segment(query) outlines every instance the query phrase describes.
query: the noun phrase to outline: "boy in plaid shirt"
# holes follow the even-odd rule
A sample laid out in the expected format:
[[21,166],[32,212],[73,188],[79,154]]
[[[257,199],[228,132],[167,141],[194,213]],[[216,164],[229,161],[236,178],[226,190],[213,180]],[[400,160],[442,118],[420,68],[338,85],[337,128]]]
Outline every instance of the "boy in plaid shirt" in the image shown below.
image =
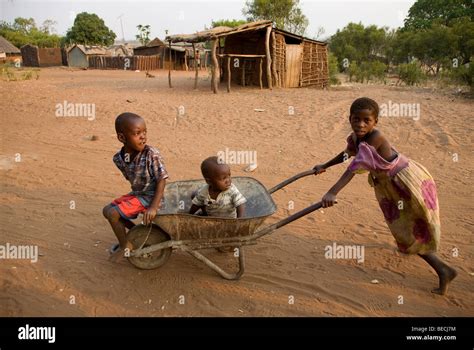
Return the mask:
[[168,176],[160,152],[156,149],[146,144],[147,138],[147,131],[145,121],[138,115],[131,113],[122,113],[115,119],[115,126],[118,140],[123,143],[123,147],[114,155],[113,160],[126,179],[131,183],[132,192],[118,198],[103,208],[103,214],[109,222],[119,242],[119,246],[115,245],[111,250],[114,255],[120,251],[119,247],[123,250],[127,249],[131,251],[133,246],[126,238],[126,228],[130,229],[135,226],[131,219],[135,219],[142,212],[145,225],[151,224],[161,207],[166,180]]

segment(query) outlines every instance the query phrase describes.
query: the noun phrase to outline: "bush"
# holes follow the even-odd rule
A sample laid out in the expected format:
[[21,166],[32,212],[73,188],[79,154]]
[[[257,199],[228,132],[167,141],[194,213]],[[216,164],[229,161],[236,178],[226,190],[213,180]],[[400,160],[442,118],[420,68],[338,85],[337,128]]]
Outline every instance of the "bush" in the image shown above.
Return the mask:
[[330,85],[340,85],[341,83],[337,77],[337,73],[339,72],[338,67],[338,61],[336,57],[330,52],[329,53],[329,57],[328,61],[329,67],[329,81]]
[[38,80],[39,78],[39,69],[24,70],[23,68],[18,69],[14,67],[14,65],[10,62],[6,63],[1,65],[0,66],[1,79],[5,81],[18,81],[35,79]]
[[426,80],[426,76],[420,67],[417,62],[413,62],[406,64],[402,64],[398,66],[398,73],[399,79],[407,85],[411,86],[420,84]]
[[447,78],[451,82],[464,85],[468,85],[472,91],[473,84],[474,80],[474,62],[469,63],[471,64],[461,65],[455,68],[452,68],[444,72],[443,76]]
[[357,62],[354,62],[350,64],[348,68],[349,79],[350,83],[354,77],[356,77],[356,81],[360,81],[357,79],[360,78],[360,69],[357,64]]
[[378,81],[385,82],[385,72],[387,68],[385,64],[381,62],[377,61],[364,61],[359,65],[355,62],[351,63],[348,70],[349,78],[350,82],[354,77],[356,82],[362,83],[372,81]]
[[373,61],[375,62],[371,62],[370,69],[371,74],[373,78],[373,80],[383,82],[385,83],[385,75],[387,68],[387,67],[384,63],[377,61]]

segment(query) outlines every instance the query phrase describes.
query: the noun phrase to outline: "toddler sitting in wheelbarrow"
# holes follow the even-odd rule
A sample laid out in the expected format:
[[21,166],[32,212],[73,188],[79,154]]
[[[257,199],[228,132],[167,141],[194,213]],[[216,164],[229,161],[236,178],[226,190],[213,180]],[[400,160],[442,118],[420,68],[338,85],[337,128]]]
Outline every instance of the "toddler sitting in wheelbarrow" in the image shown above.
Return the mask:
[[117,259],[121,250],[133,250],[132,244],[126,238],[126,228],[131,229],[136,225],[130,220],[137,218],[138,214],[143,213],[144,225],[151,224],[161,206],[163,197],[166,179],[168,175],[161,156],[158,150],[146,144],[147,140],[147,131],[145,121],[138,115],[131,113],[122,113],[115,119],[115,126],[118,140],[123,143],[123,147],[114,156],[112,160],[132,186],[132,192],[118,198],[103,208],[103,214],[109,222],[120,244],[112,246],[110,251],[112,259]]
[[236,186],[232,184],[230,166],[219,161],[218,157],[214,156],[206,159],[201,163],[201,172],[207,184],[198,189],[193,195],[191,207],[189,213],[194,215],[200,208],[205,216],[210,216],[239,218],[244,216],[246,199],[239,191]]
[[[246,199],[240,192],[234,184],[232,184],[230,167],[219,160],[217,156],[206,158],[201,164],[201,172],[207,184],[198,189],[192,196],[192,204],[189,213],[194,215],[200,208],[203,216],[210,216],[239,218],[244,216]],[[221,252],[231,252],[236,248],[232,247],[226,247],[216,249]]]

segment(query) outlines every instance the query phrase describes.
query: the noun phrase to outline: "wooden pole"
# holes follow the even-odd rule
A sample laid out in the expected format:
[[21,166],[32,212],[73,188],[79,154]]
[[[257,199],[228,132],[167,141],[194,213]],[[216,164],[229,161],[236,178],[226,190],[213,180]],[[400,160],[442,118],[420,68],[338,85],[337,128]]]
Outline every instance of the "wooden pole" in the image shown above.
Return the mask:
[[171,77],[171,58],[172,60],[171,55],[171,41],[169,41],[169,72],[168,77],[169,87],[172,88]]
[[241,82],[243,87],[245,87],[245,61],[242,57],[242,65]]
[[[220,66],[219,64],[219,73],[220,81],[222,82],[224,78],[224,73],[223,75],[224,69],[224,67],[222,63]],[[217,53],[222,54],[223,52],[221,45],[221,40],[219,37],[218,42],[218,48]],[[219,58],[219,62],[223,62],[223,60],[220,56]]]
[[197,57],[195,48],[195,44],[193,42],[192,44],[194,56],[194,60],[195,76],[194,88],[195,90],[197,89],[198,79],[198,72]]
[[271,32],[272,46],[272,54],[273,58],[272,63],[272,73],[274,82],[277,87],[280,87],[278,83],[277,71],[276,66],[276,39],[275,32],[273,31]]
[[231,86],[231,59],[230,55],[227,59],[227,90],[230,94]]
[[217,75],[219,70],[219,64],[217,58],[217,52],[216,52],[219,39],[218,38],[213,40],[212,45],[212,60],[213,64],[212,69],[212,80],[211,78],[212,88],[213,91],[216,95],[218,92],[218,79],[219,79]]
[[[184,53],[184,60],[185,70],[188,71],[187,56],[187,50],[185,50]],[[194,47],[194,44],[193,45]]]
[[272,61],[270,53],[270,36],[272,31],[272,27],[273,26],[269,25],[266,30],[266,34],[265,45],[266,51],[267,71],[267,80],[269,89],[272,90],[272,84],[271,65]]
[[263,67],[262,69],[263,63],[263,58],[260,58],[259,63],[259,81],[260,89],[264,88],[263,87],[262,78]]

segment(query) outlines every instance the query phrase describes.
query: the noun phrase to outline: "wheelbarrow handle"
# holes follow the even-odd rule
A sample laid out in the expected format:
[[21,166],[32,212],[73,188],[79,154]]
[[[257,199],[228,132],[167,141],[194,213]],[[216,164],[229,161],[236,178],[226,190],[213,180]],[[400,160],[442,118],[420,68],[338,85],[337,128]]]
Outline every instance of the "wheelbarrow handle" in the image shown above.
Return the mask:
[[278,184],[272,188],[267,191],[271,194],[290,184],[295,181],[302,178],[310,175],[314,175],[315,171],[314,169],[310,169],[312,170],[305,171],[298,174]]
[[249,239],[255,240],[274,231],[279,228],[288,224],[321,208],[322,208],[322,202],[320,201],[309,206],[297,212],[292,215],[281,220],[254,233]]

